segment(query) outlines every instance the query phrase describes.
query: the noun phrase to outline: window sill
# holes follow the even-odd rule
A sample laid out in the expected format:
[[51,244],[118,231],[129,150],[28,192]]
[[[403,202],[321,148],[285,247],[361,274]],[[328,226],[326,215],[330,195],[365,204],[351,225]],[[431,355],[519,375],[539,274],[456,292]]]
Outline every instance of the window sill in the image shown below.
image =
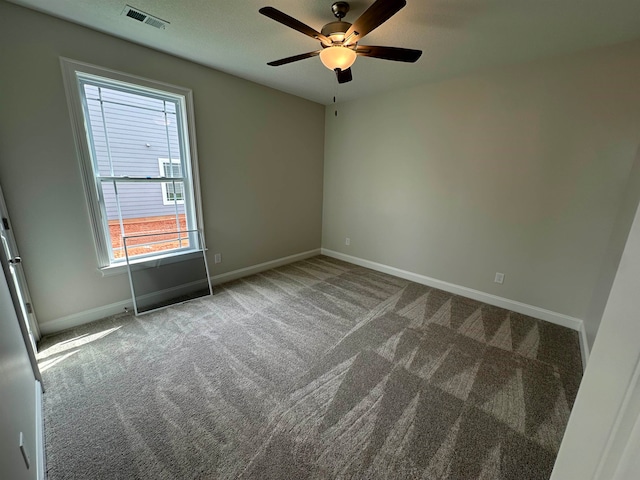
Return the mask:
[[[167,264],[184,260],[182,257],[188,256],[203,251],[200,249],[192,249],[171,253],[140,258],[130,261],[132,265],[144,263],[158,262],[162,262],[163,264]],[[122,262],[120,263],[112,264],[106,267],[98,268],[103,277],[107,277],[128,274],[127,262]]]
[[97,269],[103,277],[107,277],[125,274],[127,273],[127,267],[126,262],[122,264],[113,264],[106,267],[99,268]]

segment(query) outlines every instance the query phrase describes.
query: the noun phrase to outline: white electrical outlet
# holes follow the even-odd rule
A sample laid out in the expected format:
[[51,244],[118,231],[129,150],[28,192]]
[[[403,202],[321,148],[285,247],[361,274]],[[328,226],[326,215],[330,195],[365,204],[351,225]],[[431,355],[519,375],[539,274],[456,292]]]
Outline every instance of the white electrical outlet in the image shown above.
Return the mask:
[[504,280],[504,273],[496,272],[494,280],[494,282],[499,284],[503,284]]
[[216,253],[215,255],[214,253],[214,263],[217,264],[221,263],[221,255],[220,253]]
[[348,238],[345,238],[345,245],[349,246],[350,244],[350,238],[346,237]]

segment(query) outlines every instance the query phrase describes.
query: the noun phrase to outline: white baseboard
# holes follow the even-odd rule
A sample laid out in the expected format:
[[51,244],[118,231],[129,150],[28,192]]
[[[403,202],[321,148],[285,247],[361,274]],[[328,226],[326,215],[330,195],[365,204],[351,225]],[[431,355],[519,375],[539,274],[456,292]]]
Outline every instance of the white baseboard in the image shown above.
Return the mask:
[[217,285],[268,270],[274,268],[316,256],[322,252],[320,248],[266,262],[252,266],[213,276],[211,278],[212,285]]
[[127,309],[133,312],[133,303],[131,299],[126,300],[72,314],[64,317],[41,323],[40,330],[42,335],[48,335],[72,328],[111,316],[116,314],[123,313]]
[[583,362],[586,366],[588,356],[588,345],[586,341],[586,334],[583,320],[545,309],[480,291],[400,269],[327,249],[321,248],[321,254],[354,264],[399,277],[408,280],[469,298],[543,320],[578,331],[580,335]]
[[[46,335],[55,333],[108,317],[116,314],[123,313],[127,309],[133,312],[133,303],[131,299],[121,301],[72,314],[64,317],[41,323],[39,326],[42,335]],[[211,276],[211,281],[212,285],[216,285],[258,273],[269,269],[274,268],[315,256],[320,254],[320,248],[285,257],[217,275]]]
[[[217,285],[315,256],[321,254],[408,280],[520,313],[544,320],[579,332],[583,364],[585,369],[589,355],[589,349],[583,320],[552,311],[454,284],[382,264],[323,248],[312,250],[224,273],[211,276],[211,285]],[[40,324],[40,330],[43,335],[51,334],[120,313],[133,309],[133,303],[130,299],[80,312]]]
[[579,330],[580,339],[580,343],[582,356],[583,371],[586,370],[590,352],[587,334],[586,329],[583,322]]

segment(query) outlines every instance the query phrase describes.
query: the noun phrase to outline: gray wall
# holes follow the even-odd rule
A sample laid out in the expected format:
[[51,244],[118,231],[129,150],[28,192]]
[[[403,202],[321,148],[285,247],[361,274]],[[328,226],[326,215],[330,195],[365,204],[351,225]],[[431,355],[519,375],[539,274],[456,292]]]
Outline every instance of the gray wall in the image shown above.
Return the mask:
[[[591,343],[598,328],[599,316],[587,317],[595,288],[608,293],[612,278],[597,284],[604,262],[617,265],[622,246],[620,242],[608,253],[618,212],[624,206],[625,190],[640,140],[640,41],[554,59],[501,68],[339,105],[339,115],[335,118],[333,106],[326,109],[323,247],[585,320]],[[624,215],[615,235],[628,231],[632,215]],[[492,283],[497,271],[506,274],[504,285]],[[345,246],[345,236],[351,239],[351,246]]]
[[592,344],[599,327],[600,321],[608,301],[613,282],[617,272],[620,261],[640,199],[640,149],[639,149],[627,182],[619,211],[612,229],[607,249],[601,263],[600,273],[591,300],[585,323],[588,329],[588,334]]
[[213,269],[212,274],[219,274],[320,247],[321,230],[324,112],[322,106],[20,7],[0,1],[0,176],[35,307],[41,323],[131,298],[127,276],[102,277],[98,269],[89,221],[58,59],[62,56],[193,89],[205,229],[209,251],[222,253],[223,262]]

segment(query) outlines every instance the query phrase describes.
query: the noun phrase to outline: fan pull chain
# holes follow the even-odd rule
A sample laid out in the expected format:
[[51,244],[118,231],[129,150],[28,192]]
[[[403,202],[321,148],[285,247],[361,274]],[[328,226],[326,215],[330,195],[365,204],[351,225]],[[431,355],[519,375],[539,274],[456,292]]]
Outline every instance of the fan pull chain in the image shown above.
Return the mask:
[[336,118],[338,116],[338,112],[336,104],[336,100],[338,88],[339,84],[337,83],[336,82],[335,87],[333,99],[334,107],[334,114]]

